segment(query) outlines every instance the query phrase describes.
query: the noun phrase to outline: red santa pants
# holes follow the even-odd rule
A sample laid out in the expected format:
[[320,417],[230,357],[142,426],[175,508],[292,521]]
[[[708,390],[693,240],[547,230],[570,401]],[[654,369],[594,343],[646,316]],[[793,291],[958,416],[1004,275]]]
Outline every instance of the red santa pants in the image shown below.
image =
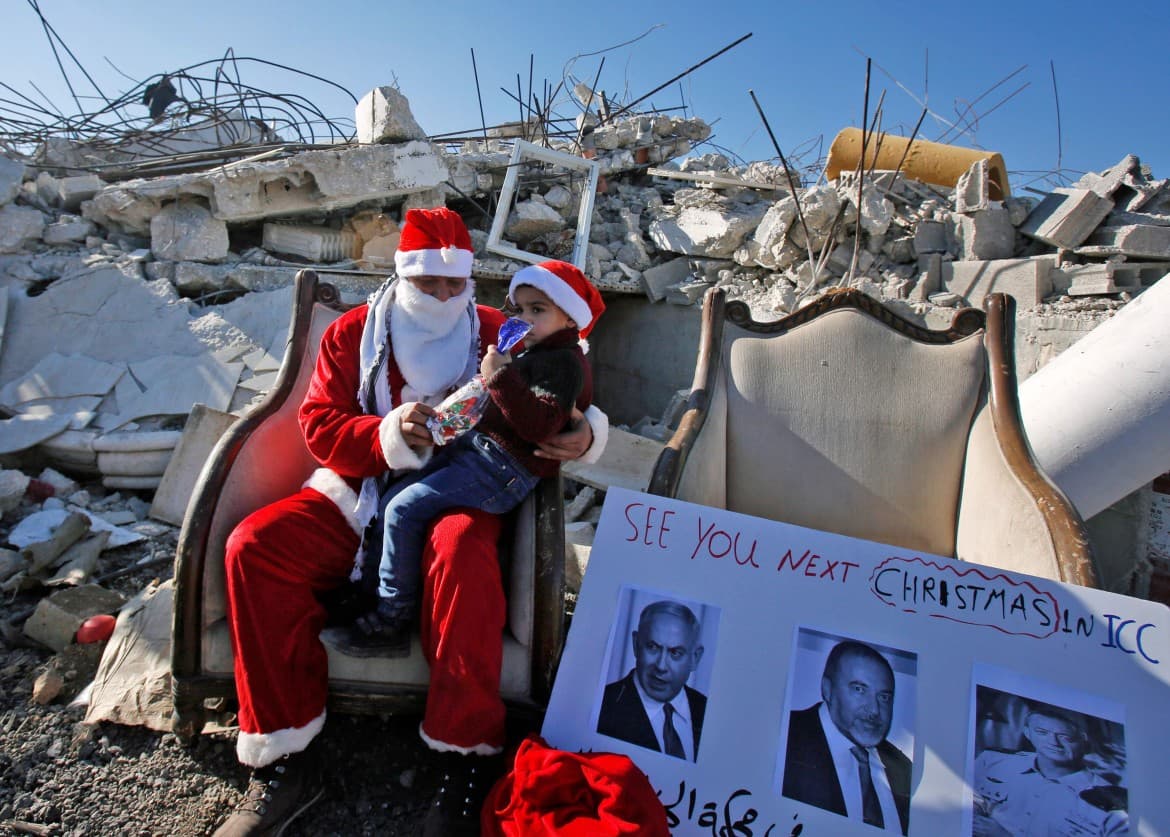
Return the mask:
[[[226,544],[228,610],[234,654],[241,738],[250,740],[248,758],[241,742],[241,760],[256,767],[305,747],[319,728],[327,695],[327,656],[318,638],[326,615],[315,594],[336,587],[349,576],[359,540],[334,502],[313,489],[306,489],[255,512],[238,525]],[[422,564],[421,641],[431,670],[422,734],[427,743],[438,749],[487,752],[498,750],[504,743],[505,708],[499,694],[503,631],[506,609],[496,544],[500,530],[500,518],[477,510],[461,509],[444,514],[431,526]]]

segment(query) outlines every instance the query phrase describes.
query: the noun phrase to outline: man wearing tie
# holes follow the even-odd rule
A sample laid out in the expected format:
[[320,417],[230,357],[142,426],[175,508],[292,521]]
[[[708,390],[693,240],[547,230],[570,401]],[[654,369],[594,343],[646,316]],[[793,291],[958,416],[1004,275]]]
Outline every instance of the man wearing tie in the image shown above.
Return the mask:
[[677,602],[662,600],[647,605],[640,614],[637,629],[631,633],[636,666],[624,677],[606,686],[597,727],[599,733],[688,761],[696,761],[707,697],[685,684],[702,656],[699,621],[689,608]]
[[843,641],[834,646],[826,660],[821,683],[822,701],[808,708],[790,712],[782,795],[885,830],[907,834],[912,761],[886,739],[891,725],[895,684],[891,664],[875,649],[861,642]]

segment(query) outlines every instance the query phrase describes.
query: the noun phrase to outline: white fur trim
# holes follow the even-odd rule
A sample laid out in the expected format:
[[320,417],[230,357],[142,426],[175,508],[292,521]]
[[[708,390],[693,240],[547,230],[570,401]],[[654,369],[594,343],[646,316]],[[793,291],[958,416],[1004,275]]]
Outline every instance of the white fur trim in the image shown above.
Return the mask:
[[587,302],[578,295],[569,284],[554,273],[538,265],[529,265],[516,272],[513,276],[509,285],[508,298],[514,300],[514,292],[517,287],[525,285],[531,286],[546,294],[552,302],[564,311],[574,322],[579,330],[585,330],[592,321],[592,312]]
[[424,460],[416,451],[409,446],[401,432],[401,417],[406,405],[402,404],[395,408],[382,418],[379,428],[379,438],[381,450],[389,469],[416,469],[422,466]]
[[253,768],[263,767],[286,755],[303,751],[321,730],[325,720],[326,714],[324,709],[321,714],[302,727],[281,729],[270,733],[251,733],[239,732],[237,742],[237,758],[240,763]]
[[312,488],[331,500],[343,514],[350,528],[360,537],[363,533],[364,527],[358,518],[357,513],[358,495],[340,475],[328,468],[317,468],[303,484],[301,488]]
[[593,434],[593,443],[577,461],[582,464],[594,464],[601,458],[608,440],[609,424],[607,415],[593,404],[584,413],[584,417],[591,427]]
[[424,276],[438,276],[460,278],[470,277],[473,263],[473,254],[469,251],[452,247],[447,248],[405,251],[396,251],[395,256],[396,274],[401,277]]
[[434,739],[426,734],[420,722],[419,733],[421,738],[430,749],[439,752],[454,752],[469,755],[491,756],[502,752],[502,747],[494,747],[485,743],[478,744],[472,747],[463,747]]

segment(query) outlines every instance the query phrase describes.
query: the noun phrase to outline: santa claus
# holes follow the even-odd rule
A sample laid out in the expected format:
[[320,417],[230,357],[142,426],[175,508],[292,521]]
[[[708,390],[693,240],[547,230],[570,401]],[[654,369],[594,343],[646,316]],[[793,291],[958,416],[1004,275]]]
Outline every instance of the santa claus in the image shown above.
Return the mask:
[[[300,411],[300,424],[309,449],[320,465],[299,492],[251,514],[233,531],[226,548],[227,593],[239,707],[238,759],[254,771],[243,801],[216,835],[251,835],[277,832],[321,796],[323,787],[311,742],[324,726],[328,659],[318,636],[327,616],[317,594],[340,586],[350,574],[366,527],[375,514],[379,482],[391,470],[419,468],[434,444],[426,423],[434,405],[476,373],[481,355],[495,340],[504,318],[500,311],[475,305],[471,241],[461,217],[446,208],[407,211],[395,260],[397,274],[362,305],[339,317],[323,335],[315,371]],[[430,667],[430,682],[420,734],[429,747],[451,754],[445,784],[427,816],[425,834],[477,833],[479,801],[499,771],[506,711],[499,695],[505,603],[496,549],[500,519],[477,510],[454,510],[439,517],[431,531],[422,562],[421,644]],[[601,455],[609,423],[603,413],[592,407],[574,427],[542,446],[541,456],[592,461]]]

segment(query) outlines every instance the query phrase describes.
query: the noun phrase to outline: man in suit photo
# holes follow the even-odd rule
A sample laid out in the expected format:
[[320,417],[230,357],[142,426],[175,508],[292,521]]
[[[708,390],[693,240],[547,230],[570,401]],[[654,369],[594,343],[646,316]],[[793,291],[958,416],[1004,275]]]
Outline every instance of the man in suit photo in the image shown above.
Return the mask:
[[637,629],[632,632],[635,666],[622,678],[606,685],[597,727],[598,733],[689,761],[696,761],[707,699],[704,694],[685,684],[697,666],[704,650],[700,642],[700,623],[692,610],[679,602],[660,600],[647,605],[640,613]]
[[912,761],[886,738],[890,730],[894,703],[895,681],[892,667],[882,654],[865,643],[847,640],[837,643],[827,656],[821,680],[821,701],[805,709],[790,711],[782,795],[888,831],[907,833]]

